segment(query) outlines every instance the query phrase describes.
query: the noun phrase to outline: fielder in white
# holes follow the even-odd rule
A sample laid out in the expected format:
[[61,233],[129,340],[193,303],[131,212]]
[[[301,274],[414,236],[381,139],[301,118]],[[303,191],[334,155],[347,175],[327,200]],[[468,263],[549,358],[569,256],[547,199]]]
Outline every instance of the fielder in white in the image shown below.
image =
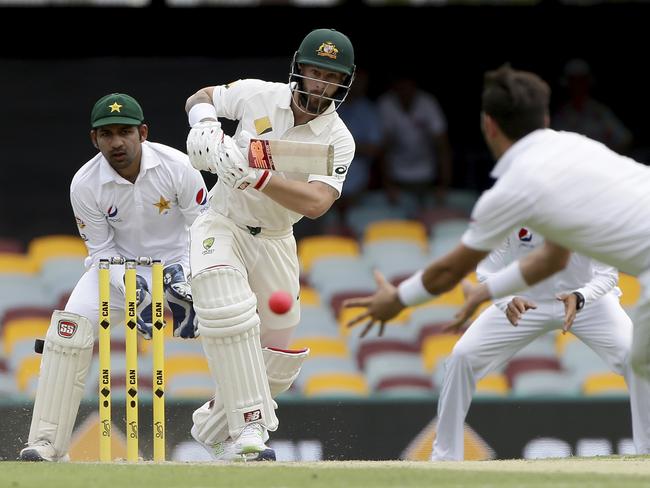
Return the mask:
[[391,319],[405,307],[428,301],[432,296],[450,290],[515,229],[523,223],[546,239],[543,245],[523,258],[510,264],[505,270],[473,288],[458,316],[458,322],[465,322],[482,302],[508,296],[540,281],[565,268],[569,261],[571,249],[639,278],[645,289],[633,317],[632,366],[638,374],[650,379],[650,217],[650,168],[618,154],[599,143],[581,135],[548,130],[550,89],[536,74],[505,67],[486,73],[482,101],[481,125],[485,141],[498,162],[491,174],[498,179],[491,189],[483,194],[474,208],[470,226],[455,249],[395,287],[377,274],[378,290],[373,296],[350,299],[345,305],[367,307],[366,311],[350,321],[349,326],[366,320],[368,328]]
[[[558,329],[567,330],[572,319],[571,331],[605,360],[613,371],[624,376],[630,393],[633,437],[637,454],[650,453],[650,384],[632,372],[629,363],[629,357],[632,335],[632,323],[619,303],[618,274],[615,268],[602,264],[578,254],[572,253],[568,267],[562,271],[519,294],[499,300],[481,313],[457,343],[445,364],[446,371],[439,398],[437,432],[431,459],[457,461],[464,460],[464,422],[477,381],[504,364],[516,353],[539,336]],[[501,247],[491,252],[478,266],[477,272],[480,282],[496,274],[513,261],[527,254],[543,243],[543,238],[525,227],[509,236]]]
[[[188,138],[188,152],[194,168],[215,172],[220,179],[211,192],[210,209],[195,222],[191,229],[192,289],[204,350],[217,385],[215,397],[194,412],[192,434],[217,460],[274,460],[276,455],[265,444],[269,432],[277,429],[276,405],[272,398],[289,388],[297,376],[308,351],[286,351],[291,335],[300,320],[298,259],[292,225],[304,216],[314,219],[325,213],[340,195],[345,177],[355,149],[353,138],[335,110],[345,99],[354,77],[354,56],[352,44],[344,34],[331,29],[317,29],[306,36],[294,56],[288,83],[274,83],[251,79],[202,89],[188,99],[186,107],[191,128]],[[278,172],[250,168],[245,154],[247,141],[251,137],[331,144],[334,148],[334,175],[328,176]],[[276,290],[288,291],[296,300],[285,315],[276,315],[268,308],[268,298]],[[224,136],[217,120],[218,116],[239,121],[234,137]]]
[[[185,270],[189,263],[189,226],[202,211],[207,209],[207,191],[200,172],[192,168],[186,155],[170,147],[146,141],[148,130],[141,107],[135,99],[125,94],[112,93],[99,99],[92,110],[90,136],[93,144],[100,152],[78,170],[71,183],[70,198],[80,234],[87,246],[86,271],[75,287],[63,311],[55,310],[46,336],[28,443],[20,454],[20,459],[27,461],[67,461],[70,440],[92,357],[93,345],[98,332],[98,262],[100,258],[149,256],[163,260],[165,297],[173,313],[175,335],[189,338],[195,335],[194,314]],[[151,339],[150,271],[138,267],[138,331],[146,338]],[[111,312],[117,318],[123,317],[124,301],[123,267],[112,267],[110,290]]]

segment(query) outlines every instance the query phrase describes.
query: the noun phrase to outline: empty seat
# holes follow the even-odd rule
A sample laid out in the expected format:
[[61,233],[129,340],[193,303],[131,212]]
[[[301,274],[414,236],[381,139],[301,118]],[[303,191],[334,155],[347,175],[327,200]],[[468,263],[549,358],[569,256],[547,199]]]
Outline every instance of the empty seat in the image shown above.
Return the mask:
[[623,273],[619,273],[619,287],[623,293],[620,300],[622,306],[629,308],[633,307],[637,302],[641,293],[641,285],[636,277]]
[[561,367],[557,359],[548,357],[521,357],[510,360],[504,371],[505,375],[508,379],[509,383],[513,385],[518,375],[536,371],[561,371]]
[[78,236],[66,235],[48,235],[35,238],[30,241],[28,248],[28,255],[36,264],[39,269],[46,260],[56,257],[78,257],[85,258],[87,255],[87,249],[82,239]]
[[292,342],[289,349],[296,350],[310,348],[310,357],[316,357],[323,356],[345,358],[349,357],[349,354],[346,343],[340,338],[324,337],[319,337],[303,337]]
[[574,396],[580,393],[579,385],[568,375],[560,371],[547,370],[542,372],[538,370],[519,374],[514,379],[512,386],[512,395],[517,396],[526,396],[545,395]]
[[6,322],[2,329],[2,340],[4,353],[7,357],[11,355],[15,344],[20,341],[26,340],[33,345],[35,338],[44,338],[50,323],[49,318],[19,318]]
[[395,240],[400,241],[412,242],[418,245],[425,251],[428,243],[427,236],[427,230],[421,222],[412,220],[381,220],[369,224],[365,229],[363,241],[364,245],[374,242],[389,241]]
[[71,257],[57,257],[46,260],[43,264],[40,273],[41,280],[45,292],[51,296],[59,296],[74,289],[78,281],[85,272],[84,262],[84,258],[79,256]]
[[0,253],[11,253],[20,254],[24,253],[24,247],[21,241],[14,238],[6,237],[0,237]]
[[594,396],[609,396],[628,395],[628,390],[623,376],[610,372],[605,373],[595,373],[587,376],[584,381],[582,386],[582,390],[585,395]]
[[499,396],[507,396],[509,392],[510,388],[508,380],[504,374],[493,373],[486,376],[477,382],[475,395],[476,397]]
[[299,295],[300,301],[301,306],[319,306],[321,303],[320,296],[317,290],[311,287],[307,286],[301,286]]
[[31,275],[37,272],[37,263],[31,259],[28,255],[9,253],[0,253],[0,274],[22,274]]
[[336,396],[342,396],[363,397],[368,395],[368,387],[363,376],[358,373],[332,373],[328,374],[315,375],[309,378],[305,383],[304,390],[304,394],[309,397]]
[[388,205],[360,205],[351,208],[346,214],[345,219],[345,224],[352,229],[357,237],[361,237],[368,225],[376,221],[389,220],[403,220],[409,218],[409,213],[407,209],[400,207]]
[[440,361],[451,353],[460,336],[455,334],[441,334],[437,335],[433,335],[425,338],[422,344],[422,360],[425,371],[431,372],[438,368]]
[[298,244],[298,255],[301,267],[302,273],[308,273],[316,260],[328,257],[337,256],[359,256],[359,245],[355,239],[338,236],[312,236],[302,238]]

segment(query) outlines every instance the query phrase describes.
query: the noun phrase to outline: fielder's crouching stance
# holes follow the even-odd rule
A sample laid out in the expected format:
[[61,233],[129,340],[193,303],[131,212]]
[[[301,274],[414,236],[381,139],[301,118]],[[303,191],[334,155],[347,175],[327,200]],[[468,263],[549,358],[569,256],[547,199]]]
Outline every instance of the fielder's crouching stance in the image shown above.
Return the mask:
[[[192,297],[185,270],[189,270],[188,229],[199,213],[206,209],[207,191],[200,173],[191,166],[186,155],[170,147],[147,141],[148,130],[141,107],[136,100],[125,94],[113,93],[98,99],[91,113],[91,142],[100,151],[78,170],[71,183],[70,196],[79,231],[87,246],[86,271],[75,286],[63,311],[54,311],[44,344],[38,384],[27,446],[20,453],[20,459],[26,461],[67,461],[71,437],[80,402],[84,393],[98,327],[99,310],[98,262],[101,258],[152,256],[165,262],[163,285],[166,302],[173,314],[174,335],[186,338],[195,338],[195,315],[192,309]],[[146,339],[151,339],[151,323],[150,268],[138,268],[136,278],[138,314],[137,330]],[[112,266],[110,270],[110,306],[115,325],[119,327],[124,315],[125,293],[122,266]]]

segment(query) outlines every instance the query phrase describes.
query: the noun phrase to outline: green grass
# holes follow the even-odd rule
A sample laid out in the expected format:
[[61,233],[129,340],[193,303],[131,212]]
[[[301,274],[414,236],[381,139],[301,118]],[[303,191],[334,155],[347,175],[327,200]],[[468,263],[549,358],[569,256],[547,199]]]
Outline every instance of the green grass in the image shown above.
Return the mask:
[[464,486],[494,488],[536,487],[573,488],[650,487],[650,458],[646,457],[620,457],[534,461],[502,461],[457,463],[399,462],[345,462],[289,463],[211,464],[166,463],[161,465],[145,463],[139,465],[74,463],[66,464],[0,462],[0,488],[151,488],[185,487],[200,488],[228,487],[299,488],[339,488],[460,487]]

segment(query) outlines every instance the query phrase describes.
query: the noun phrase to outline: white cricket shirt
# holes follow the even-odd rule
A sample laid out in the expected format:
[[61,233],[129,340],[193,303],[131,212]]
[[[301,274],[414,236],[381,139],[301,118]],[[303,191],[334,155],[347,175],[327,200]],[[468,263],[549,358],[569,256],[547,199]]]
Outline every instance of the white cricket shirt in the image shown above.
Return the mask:
[[498,161],[491,175],[498,179],[492,188],[483,194],[473,209],[471,224],[461,240],[465,245],[474,249],[487,251],[498,247],[514,228],[524,225],[551,241],[615,267],[629,274],[636,275],[650,268],[650,168],[612,151],[602,144],[574,133],[540,129],[529,134],[512,145]]
[[131,258],[146,256],[161,259],[165,264],[180,262],[189,267],[189,227],[202,210],[207,208],[207,190],[200,172],[192,167],[187,156],[183,153],[165,145],[144,141],[142,145],[142,155],[140,172],[134,184],[120,176],[100,153],[81,167],[74,176],[71,184],[70,197],[79,231],[88,248],[87,267],[104,257],[121,256]]
[[[233,139],[238,140],[239,133],[243,130],[260,139],[278,139],[334,145],[334,176],[327,176],[274,172],[273,178],[283,178],[302,181],[321,181],[333,187],[341,194],[343,183],[354,154],[355,148],[353,137],[332,106],[324,113],[307,123],[294,127],[294,119],[291,107],[291,93],[289,84],[266,82],[261,80],[247,79],[220,86],[214,87],[213,102],[218,116],[240,121]],[[217,212],[231,219],[239,225],[265,228],[274,231],[286,230],[304,216],[283,207],[262,193],[250,187],[245,190],[234,189],[219,181],[211,191],[210,205]]]
[[[618,297],[622,294],[617,287],[618,281],[618,271],[614,268],[577,253],[572,253],[568,266],[563,270],[527,289],[515,294],[529,298],[534,301],[553,301],[558,294],[578,291],[584,296],[586,304],[594,301],[613,290]],[[543,244],[544,238],[526,227],[522,227],[509,235],[501,246],[491,252],[477,267],[478,280],[483,281],[492,275],[496,274],[510,263],[523,257],[537,247]],[[510,301],[511,297],[498,300],[506,303]]]

